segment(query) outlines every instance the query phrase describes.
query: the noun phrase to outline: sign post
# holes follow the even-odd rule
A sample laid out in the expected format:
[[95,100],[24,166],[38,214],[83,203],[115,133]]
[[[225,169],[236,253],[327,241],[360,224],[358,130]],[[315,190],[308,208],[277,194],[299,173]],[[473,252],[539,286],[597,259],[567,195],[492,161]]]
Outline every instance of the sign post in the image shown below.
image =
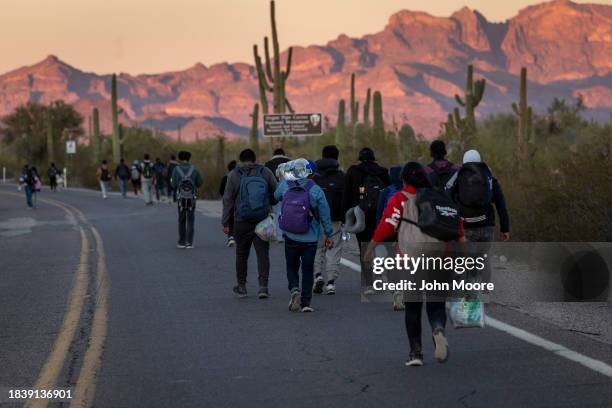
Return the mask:
[[264,137],[306,136],[321,136],[323,132],[322,129],[322,113],[294,113],[292,114],[265,114],[263,127],[264,133]]
[[[76,153],[76,141],[72,140],[68,140],[67,142],[66,140],[66,153],[69,155],[70,159],[70,164],[69,169],[71,173],[73,170],[73,157]],[[67,188],[67,186],[68,170],[65,169],[64,176],[64,188]]]

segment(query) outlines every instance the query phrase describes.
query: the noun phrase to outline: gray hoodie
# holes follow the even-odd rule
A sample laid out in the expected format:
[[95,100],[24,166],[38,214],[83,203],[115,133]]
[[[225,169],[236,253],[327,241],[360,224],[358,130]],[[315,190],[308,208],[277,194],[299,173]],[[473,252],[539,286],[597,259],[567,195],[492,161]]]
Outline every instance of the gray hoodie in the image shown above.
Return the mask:
[[264,168],[262,175],[268,184],[268,190],[270,194],[270,202],[272,206],[275,202],[274,195],[277,185],[277,180],[273,173],[267,168],[255,163],[244,163],[240,162],[236,168],[229,173],[225,190],[223,197],[223,206],[222,225],[227,227],[231,215],[233,212],[235,221],[242,221],[237,209],[239,208],[240,199],[239,195],[241,176],[238,170],[243,169],[247,170],[249,174],[253,174],[260,167]]

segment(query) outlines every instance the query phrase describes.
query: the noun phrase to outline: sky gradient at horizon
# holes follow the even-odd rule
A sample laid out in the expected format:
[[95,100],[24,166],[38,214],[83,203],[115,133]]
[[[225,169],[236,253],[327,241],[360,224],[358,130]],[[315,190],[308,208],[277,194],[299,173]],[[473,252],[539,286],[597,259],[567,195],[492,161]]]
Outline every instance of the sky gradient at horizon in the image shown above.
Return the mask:
[[[184,69],[198,62],[210,65],[221,62],[252,62],[252,44],[263,42],[263,35],[269,35],[269,0],[107,0],[101,3],[79,0],[22,0],[4,8],[0,18],[0,74],[38,61],[53,53],[63,60],[83,70],[99,73],[126,72],[133,74],[154,73]],[[516,0],[512,2],[494,0],[316,0],[277,0],[277,17],[282,48],[292,45],[322,45],[342,34],[357,37],[382,30],[390,15],[402,9],[425,11],[436,16],[448,16],[465,5],[482,13],[490,21],[503,21],[515,15],[519,9],[540,2],[533,0]],[[580,3],[593,2],[612,5],[612,0],[576,1]]]

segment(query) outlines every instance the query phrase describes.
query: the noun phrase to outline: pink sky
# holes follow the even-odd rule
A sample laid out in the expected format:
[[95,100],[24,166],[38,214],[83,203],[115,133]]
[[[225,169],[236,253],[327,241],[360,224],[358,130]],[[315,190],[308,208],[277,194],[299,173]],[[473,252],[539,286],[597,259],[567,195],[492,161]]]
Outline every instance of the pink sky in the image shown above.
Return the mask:
[[[12,0],[10,7],[4,6],[0,18],[0,73],[39,61],[50,53],[81,69],[101,73],[119,72],[150,73],[184,69],[199,61],[207,65],[223,61],[234,62],[241,61],[251,63],[251,47],[254,42],[260,43],[269,30],[268,0],[108,0],[102,1],[72,0]],[[465,5],[481,12],[491,21],[502,21],[516,14],[519,9],[538,2],[529,0],[307,0],[277,0],[277,16],[281,38],[281,46],[323,44],[343,33],[354,36],[381,31],[391,14],[402,9],[419,10],[440,16],[448,16]],[[612,4],[612,0],[598,0],[603,4]]]

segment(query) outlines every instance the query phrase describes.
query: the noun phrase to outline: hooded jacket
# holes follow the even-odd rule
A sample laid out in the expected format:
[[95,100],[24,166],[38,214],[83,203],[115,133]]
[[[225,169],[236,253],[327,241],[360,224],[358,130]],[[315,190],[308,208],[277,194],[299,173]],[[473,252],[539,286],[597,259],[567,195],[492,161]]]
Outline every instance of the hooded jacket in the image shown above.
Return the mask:
[[[343,198],[343,215],[351,208],[359,204],[359,188],[363,185],[366,174],[377,176],[381,179],[385,186],[389,186],[391,183],[387,169],[379,165],[373,161],[364,161],[351,166],[346,173],[345,178],[345,182]],[[361,233],[357,234],[358,241],[370,241],[376,225],[376,210],[365,212],[366,229]]]
[[[228,175],[223,198],[223,205],[222,226],[228,226],[231,214],[234,213],[234,221],[243,221],[238,212],[240,201],[240,193],[241,176],[239,172],[241,169],[248,172],[248,174],[253,174],[258,168],[263,167],[259,164],[253,163],[244,163],[240,162]],[[262,175],[268,185],[268,191],[270,195],[270,204],[275,205],[274,193],[277,186],[277,182],[276,178],[269,168],[265,167]]]
[[283,163],[289,162],[290,160],[289,158],[283,155],[274,155],[269,161],[265,163],[265,167],[267,167],[271,171],[273,175],[276,175],[276,171],[279,165]]
[[401,176],[402,166],[394,166],[389,169],[389,175],[391,183],[380,195],[377,203],[376,216],[376,224],[378,225],[382,216],[383,212],[386,207],[388,202],[395,193],[402,190],[403,186],[403,182],[401,180]]
[[[341,178],[342,184],[339,188],[344,189],[344,177],[345,175],[343,171],[339,169],[340,165],[336,159],[328,158],[322,158],[316,162],[317,171],[312,179],[319,185],[322,185],[324,179],[335,173],[339,173],[339,178]],[[338,200],[333,200],[327,199],[330,210],[332,221],[344,221],[344,214],[342,211],[342,198],[340,195]]]

